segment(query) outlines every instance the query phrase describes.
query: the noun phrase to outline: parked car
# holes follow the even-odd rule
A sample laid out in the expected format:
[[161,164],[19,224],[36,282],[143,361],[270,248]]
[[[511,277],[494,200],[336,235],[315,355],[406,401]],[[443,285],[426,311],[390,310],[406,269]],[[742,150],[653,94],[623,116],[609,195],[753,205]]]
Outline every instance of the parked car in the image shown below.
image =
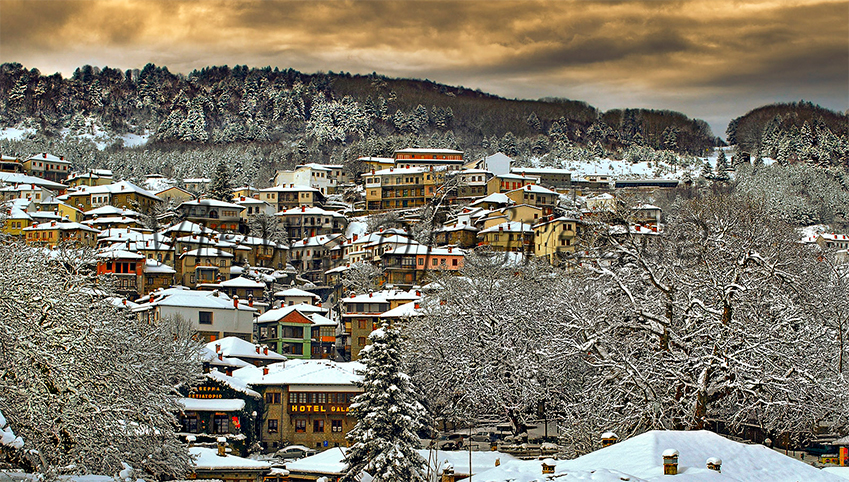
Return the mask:
[[295,460],[316,454],[315,450],[302,445],[290,445],[279,450],[275,453],[275,457],[281,458],[285,460]]

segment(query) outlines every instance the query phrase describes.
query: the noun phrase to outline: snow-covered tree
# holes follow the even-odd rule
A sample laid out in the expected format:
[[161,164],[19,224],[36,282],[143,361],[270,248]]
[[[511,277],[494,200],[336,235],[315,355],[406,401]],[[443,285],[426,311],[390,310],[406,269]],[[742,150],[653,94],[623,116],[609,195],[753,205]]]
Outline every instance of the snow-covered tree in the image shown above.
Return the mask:
[[367,293],[377,287],[377,281],[383,273],[381,269],[367,261],[358,261],[350,266],[342,275],[342,282],[344,289],[348,292],[352,291],[358,294]]
[[284,244],[288,242],[288,237],[285,227],[277,216],[261,213],[250,218],[249,225],[249,235],[277,243]]
[[209,187],[209,194],[211,198],[229,202],[233,199],[232,185],[230,180],[231,174],[224,159],[220,159],[217,164]]
[[837,357],[836,341],[817,295],[828,288],[815,256],[797,243],[792,229],[776,220],[754,200],[745,197],[714,194],[686,201],[666,213],[668,224],[663,236],[627,235],[628,231],[600,229],[602,242],[584,248],[588,253],[599,252],[598,263],[584,263],[583,275],[564,279],[563,293],[567,296],[563,330],[578,331],[573,348],[590,368],[580,393],[564,404],[567,437],[609,429],[631,434],[650,429],[695,429],[708,427],[717,419],[729,427],[755,424],[771,433],[788,433],[802,437],[820,420],[844,425],[846,396],[833,365],[821,362]]
[[0,408],[10,429],[23,440],[23,446],[4,446],[0,451],[0,461],[50,477],[64,473],[81,474],[117,474],[126,463],[155,477],[181,478],[191,466],[188,451],[176,438],[177,386],[193,383],[200,375],[199,345],[191,339],[190,325],[163,320],[152,324],[121,312],[102,294],[109,286],[96,285],[88,264],[92,260],[85,252],[58,250],[48,253],[19,244],[3,242],[0,246],[0,309],[3,313],[0,336]]
[[562,309],[553,271],[533,263],[519,266],[496,253],[477,253],[467,257],[460,276],[444,275],[433,284],[439,287],[437,294],[424,300],[424,315],[411,320],[405,327],[412,376],[428,395],[428,406],[436,418],[448,421],[470,422],[479,419],[504,418],[510,422],[515,434],[523,433],[540,405],[558,400],[575,375],[574,364],[564,352],[562,342],[554,331]]
[[428,429],[428,416],[418,397],[410,378],[403,371],[403,362],[401,350],[401,339],[399,331],[384,324],[381,328],[373,331],[369,337],[371,343],[361,351],[361,360],[365,366],[361,386],[365,391],[353,400],[350,410],[358,422],[348,435],[348,439],[353,443],[347,454],[347,468],[342,482],[358,481],[360,473],[364,471],[372,476],[376,482],[424,482],[423,470],[426,462],[415,450],[420,444],[417,432]]

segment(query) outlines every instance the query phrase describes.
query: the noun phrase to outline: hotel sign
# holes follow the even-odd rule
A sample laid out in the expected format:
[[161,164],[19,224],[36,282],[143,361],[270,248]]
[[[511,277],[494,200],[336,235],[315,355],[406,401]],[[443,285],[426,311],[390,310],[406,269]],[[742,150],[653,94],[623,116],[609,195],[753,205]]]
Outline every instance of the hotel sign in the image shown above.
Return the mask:
[[289,406],[289,413],[347,413],[350,408],[346,405],[336,405],[302,404],[293,404]]

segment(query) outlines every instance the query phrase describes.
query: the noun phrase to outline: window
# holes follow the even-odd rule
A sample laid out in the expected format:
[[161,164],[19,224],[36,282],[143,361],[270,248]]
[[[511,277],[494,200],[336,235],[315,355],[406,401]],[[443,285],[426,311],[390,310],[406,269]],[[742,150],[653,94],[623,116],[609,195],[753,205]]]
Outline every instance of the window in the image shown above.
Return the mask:
[[315,433],[324,432],[324,420],[322,419],[315,419],[314,422],[313,432]]
[[212,324],[213,317],[213,313],[211,312],[201,311],[198,313],[199,317],[199,324]]
[[358,337],[358,345],[361,346],[365,346],[366,340],[366,338],[364,337]]
[[316,403],[323,404],[327,403],[327,394],[325,393],[318,393],[316,396]]
[[277,392],[272,392],[274,393],[266,393],[265,395],[265,399],[267,404],[280,404],[281,402],[281,393]]
[[269,419],[268,422],[268,433],[278,433],[278,420],[274,419]]
[[295,432],[298,433],[302,433],[306,432],[306,419],[296,419],[295,422]]
[[198,418],[193,414],[185,418],[181,419],[182,432],[193,433],[198,433]]
[[229,433],[229,417],[225,414],[219,413],[215,413],[213,421],[213,432],[219,434],[224,434]]
[[297,393],[290,392],[289,395],[289,404],[295,404],[297,403],[298,395]]
[[419,258],[418,260],[418,264],[419,266],[423,266],[424,264],[424,258]]
[[298,395],[298,399],[299,403],[303,404],[307,403],[307,394],[305,393],[299,393]]
[[434,258],[433,260],[432,258],[432,266],[437,266],[438,260]]
[[458,261],[457,259],[453,259],[452,262],[452,266],[458,266]]
[[359,320],[358,321],[358,329],[366,329],[367,325],[367,320],[361,319]]
[[331,420],[331,432],[342,432],[343,430],[342,420]]

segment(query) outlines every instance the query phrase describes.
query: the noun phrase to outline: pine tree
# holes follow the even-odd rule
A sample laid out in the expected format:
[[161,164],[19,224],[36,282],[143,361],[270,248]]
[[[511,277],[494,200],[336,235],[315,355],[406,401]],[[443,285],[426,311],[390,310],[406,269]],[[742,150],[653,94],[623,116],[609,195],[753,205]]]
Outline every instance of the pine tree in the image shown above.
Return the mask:
[[230,173],[224,160],[222,158],[217,165],[210,186],[210,191],[209,193],[211,198],[223,201],[231,201],[233,196],[230,180],[231,173]]
[[420,444],[416,432],[427,427],[428,418],[424,408],[418,401],[410,378],[401,371],[402,362],[400,333],[384,324],[380,329],[373,331],[369,338],[372,344],[361,350],[361,360],[365,366],[361,385],[365,392],[354,399],[350,409],[359,422],[347,436],[353,444],[347,454],[347,471],[342,480],[348,482],[359,480],[359,474],[364,471],[373,476],[375,482],[424,482],[422,471],[426,461],[414,450]]
[[716,163],[716,173],[720,173],[728,169],[728,165],[727,158],[724,151],[720,148],[718,155]]

